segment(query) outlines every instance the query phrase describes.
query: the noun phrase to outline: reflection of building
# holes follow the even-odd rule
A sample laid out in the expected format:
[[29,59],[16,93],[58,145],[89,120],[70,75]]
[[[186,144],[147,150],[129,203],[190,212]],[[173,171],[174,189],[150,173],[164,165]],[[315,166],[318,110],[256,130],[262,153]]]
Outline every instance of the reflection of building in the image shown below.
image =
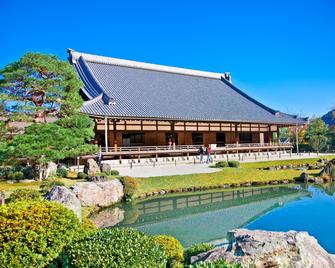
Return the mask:
[[139,151],[149,151],[149,148],[138,148],[142,146],[151,146],[157,148],[150,148],[151,154],[172,153],[167,150],[180,150],[180,153],[193,152],[194,146],[204,144],[217,144],[222,152],[227,144],[227,148],[239,147],[239,151],[248,150],[264,150],[291,149],[291,144],[278,145],[279,127],[301,125],[305,123],[303,119],[274,110],[255,100],[233,85],[230,74],[215,73],[136,62],[76,52],[69,49],[69,59],[85,85],[80,92],[86,101],[80,111],[95,119],[96,125],[96,137],[105,150],[104,154],[112,156],[122,155],[126,156],[140,154]]
[[207,242],[224,238],[229,230],[246,225],[250,221],[283,203],[302,196],[307,193],[286,187],[269,187],[265,188],[254,188],[217,192],[186,195],[174,197],[159,198],[154,200],[145,201],[134,205],[139,212],[139,216],[136,221],[128,226],[134,227],[149,234],[167,234],[177,237],[186,247],[198,242]]

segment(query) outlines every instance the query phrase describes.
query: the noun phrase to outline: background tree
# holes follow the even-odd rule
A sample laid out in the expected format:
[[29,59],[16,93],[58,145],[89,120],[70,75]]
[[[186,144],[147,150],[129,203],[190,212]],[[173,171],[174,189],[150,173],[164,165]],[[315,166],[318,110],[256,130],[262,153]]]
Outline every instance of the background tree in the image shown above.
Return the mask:
[[[0,136],[0,160],[11,164],[17,162],[21,159],[27,159],[29,164],[33,165],[38,172],[38,176],[41,180],[46,172],[47,163],[51,161],[58,161],[69,157],[74,158],[79,156],[96,152],[98,148],[88,143],[94,138],[94,122],[88,116],[78,113],[83,101],[79,93],[82,84],[74,70],[68,62],[59,60],[56,56],[37,53],[27,53],[18,61],[8,65],[0,72],[1,77],[0,82],[0,111],[7,121],[22,120],[36,122],[26,128],[24,133],[18,134],[10,141],[6,141],[4,147]],[[54,116],[58,120],[53,123],[40,123],[46,120],[46,116]]]
[[27,159],[29,164],[33,166],[38,174],[38,179],[44,179],[46,173],[47,163],[51,161],[55,162],[70,157],[74,157],[89,153],[93,153],[97,150],[95,145],[85,143],[91,136],[86,134],[90,131],[85,130],[80,134],[76,131],[74,131],[70,128],[65,128],[57,124],[51,123],[42,123],[40,124],[34,124],[26,128],[24,134],[16,135],[13,139],[7,146],[4,154],[7,161],[11,163],[17,162],[22,158]]
[[305,133],[305,137],[309,144],[311,148],[312,148],[317,152],[319,152],[323,150],[327,145],[329,138],[329,130],[327,126],[321,118],[314,118],[310,120],[308,127]]
[[19,119],[24,120],[29,120],[34,119],[38,122],[45,121],[46,115],[65,116],[69,116],[78,111],[83,102],[78,92],[82,83],[69,63],[60,60],[55,56],[28,52],[19,61],[9,64],[0,71],[1,76],[0,83],[1,105],[0,110],[7,117],[9,116],[15,120]]

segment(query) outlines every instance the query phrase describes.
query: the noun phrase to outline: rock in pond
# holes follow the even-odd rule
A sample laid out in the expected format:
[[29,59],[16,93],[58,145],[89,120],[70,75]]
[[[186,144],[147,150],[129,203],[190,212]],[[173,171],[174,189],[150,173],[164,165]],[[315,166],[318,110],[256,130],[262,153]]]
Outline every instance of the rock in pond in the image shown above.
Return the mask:
[[67,188],[64,186],[56,186],[51,189],[51,191],[47,194],[46,199],[48,200],[57,202],[62,204],[69,209],[75,212],[75,213],[81,222],[82,218],[82,213],[80,201],[73,192],[72,192]]
[[335,257],[327,252],[318,244],[317,240],[306,232],[298,232],[294,231],[284,232],[273,232],[258,230],[237,229],[229,233],[230,237],[230,244],[198,255],[191,258],[191,264],[201,261],[213,261],[219,259],[224,259],[229,263],[239,263],[244,267],[251,267],[260,268],[270,267],[311,268],[316,268],[335,267]]
[[121,182],[117,179],[114,179],[109,181],[103,182],[80,182],[76,184],[72,187],[72,190],[80,201],[82,206],[96,206],[105,207],[110,206],[118,202],[122,199],[124,195],[123,186]]
[[88,174],[89,175],[95,175],[101,172],[100,168],[96,161],[93,159],[88,159],[84,167],[84,173]]
[[125,212],[122,208],[116,207],[107,207],[109,208],[104,208],[90,215],[90,220],[95,224],[97,228],[103,228],[115,226],[117,224],[123,221],[125,216]]

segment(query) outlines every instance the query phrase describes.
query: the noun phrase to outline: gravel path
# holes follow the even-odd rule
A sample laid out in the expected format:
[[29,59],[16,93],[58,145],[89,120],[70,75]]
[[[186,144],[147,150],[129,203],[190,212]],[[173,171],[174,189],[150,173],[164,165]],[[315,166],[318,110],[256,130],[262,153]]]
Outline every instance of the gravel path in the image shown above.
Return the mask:
[[206,164],[180,164],[176,166],[165,166],[147,167],[149,166],[143,167],[135,167],[131,168],[127,167],[115,167],[114,169],[118,170],[122,176],[141,177],[148,177],[167,176],[178,175],[206,173],[210,173],[220,171],[220,169],[216,168],[211,168]]

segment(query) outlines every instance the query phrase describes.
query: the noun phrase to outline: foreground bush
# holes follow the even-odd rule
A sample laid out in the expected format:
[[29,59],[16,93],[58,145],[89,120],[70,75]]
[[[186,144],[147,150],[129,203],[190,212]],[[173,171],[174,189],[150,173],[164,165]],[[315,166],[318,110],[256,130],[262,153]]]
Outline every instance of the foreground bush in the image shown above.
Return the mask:
[[45,201],[20,201],[22,202],[9,203],[8,205],[0,206],[0,267],[44,267],[59,255],[62,251],[65,245],[70,244],[72,240],[81,230],[80,224],[75,214],[58,203]]
[[124,186],[124,191],[126,198],[132,198],[137,191],[139,187],[139,182],[135,179],[131,177],[127,176],[121,178],[121,181]]
[[191,246],[185,253],[185,259],[187,263],[190,263],[190,260],[192,256],[195,256],[201,253],[206,252],[210,250],[214,249],[214,246],[210,244],[206,243],[199,243]]
[[114,228],[112,229],[101,229],[90,233],[86,235],[80,240],[75,243],[69,245],[67,252],[69,264],[75,267],[158,267],[166,267],[166,258],[164,252],[159,245],[157,245],[153,239],[138,231],[130,228]]
[[228,162],[224,161],[220,161],[216,163],[215,166],[216,167],[221,168],[228,167],[228,165],[229,167]]
[[240,166],[240,162],[238,161],[228,161],[228,165],[229,167],[238,168]]
[[10,202],[27,201],[42,201],[42,197],[40,192],[36,190],[30,189],[16,189],[10,196]]
[[170,267],[172,266],[176,266],[176,264],[172,265],[174,263],[182,262],[184,258],[184,251],[183,247],[179,241],[175,238],[171,236],[161,235],[153,236],[156,243],[160,245],[163,249],[167,257],[168,263]]

